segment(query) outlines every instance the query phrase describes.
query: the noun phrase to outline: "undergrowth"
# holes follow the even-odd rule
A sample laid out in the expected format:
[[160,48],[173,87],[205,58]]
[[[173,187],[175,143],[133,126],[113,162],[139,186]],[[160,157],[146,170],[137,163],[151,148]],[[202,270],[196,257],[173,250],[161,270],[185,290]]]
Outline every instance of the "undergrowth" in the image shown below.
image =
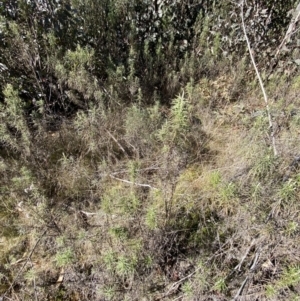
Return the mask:
[[[280,111],[284,113],[295,90],[289,90],[282,98],[281,104],[274,104],[281,127],[276,137],[280,156],[276,157],[272,155],[262,114],[260,104],[255,98],[255,90],[244,95],[238,106],[244,108],[236,111],[237,102],[225,102],[223,108],[212,109],[210,103],[201,102],[202,82],[193,86],[189,85],[176,97],[168,110],[158,104],[146,108],[135,104],[124,109],[108,112],[96,106],[87,111],[79,111],[75,117],[64,124],[55,132],[39,132],[36,139],[22,129],[6,134],[5,147],[13,152],[10,156],[3,148],[1,160],[1,290],[4,295],[10,287],[10,296],[17,295],[24,300],[46,298],[49,294],[58,299],[83,300],[90,298],[97,300],[151,300],[180,298],[184,300],[206,300],[210,294],[221,296],[227,300],[234,297],[244,301],[252,295],[261,300],[292,300],[297,295],[299,282],[297,237],[299,233],[299,192],[298,157],[295,132],[292,128],[298,115],[293,114],[281,119]],[[4,110],[14,126],[14,108],[18,102],[17,95],[7,90],[7,105]],[[16,140],[27,147],[12,149]]]

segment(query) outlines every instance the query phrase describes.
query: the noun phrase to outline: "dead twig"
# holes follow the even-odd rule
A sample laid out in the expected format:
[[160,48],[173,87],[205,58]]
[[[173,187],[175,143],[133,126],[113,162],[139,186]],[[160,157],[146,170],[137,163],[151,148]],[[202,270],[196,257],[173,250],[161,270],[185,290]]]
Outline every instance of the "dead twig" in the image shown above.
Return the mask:
[[[242,283],[239,289],[236,294],[232,300],[233,301],[237,300],[238,297],[241,296],[245,288],[245,287],[249,280],[257,264],[260,254],[260,247],[256,250],[255,257],[251,266],[249,270],[250,272],[246,277]],[[241,262],[235,269],[240,266],[240,265],[244,260],[250,251],[253,245],[254,245],[253,240],[252,242]]]
[[94,212],[89,212],[81,210],[79,211],[87,217],[92,216],[98,214]]
[[158,190],[158,188],[156,188],[148,184],[143,184],[130,181],[123,179],[118,178],[112,175],[110,175],[110,177],[116,180],[129,184],[142,187],[146,187],[151,189]]
[[277,148],[276,148],[275,131],[272,120],[268,98],[266,93],[262,79],[259,72],[254,58],[253,53],[247,33],[244,20],[244,0],[242,0],[241,5],[241,13],[242,25],[248,49],[252,63],[256,73],[264,98],[269,123],[269,127],[271,135],[271,141],[273,148],[273,152],[275,157],[278,155]]
[[297,23],[300,18],[300,3],[299,3],[296,8],[293,14],[293,16],[290,23],[286,33],[281,43],[277,49],[276,53],[274,57],[274,59],[275,61],[277,57],[284,46],[289,42],[291,37],[296,31],[296,29],[295,28]]
[[128,155],[124,148],[122,146],[114,136],[107,130],[106,131],[108,134],[112,139],[118,146],[124,154],[128,157]]
[[235,270],[241,271],[240,270],[242,265],[244,261],[248,255],[251,250],[251,248],[252,248],[254,244],[254,240],[253,240],[250,245],[249,247],[242,258],[240,262],[234,269]]
[[249,279],[249,276],[247,276],[243,282],[237,293],[234,297],[232,301],[238,300],[237,299],[242,293]]
[[174,292],[174,290],[178,289],[179,285],[186,280],[190,278],[198,271],[203,267],[198,267],[200,268],[195,269],[193,272],[186,276],[182,278],[178,281],[172,284],[167,292],[167,293],[164,294],[163,297],[166,297]]
[[[33,280],[34,292],[35,297],[35,301],[38,301],[38,298],[36,284],[36,280],[34,276]],[[31,269],[32,267],[33,269],[33,264],[30,258]]]
[[56,282],[56,288],[59,288],[63,281],[64,280],[65,272],[64,268],[62,268],[60,272],[59,276]]
[[38,239],[31,251],[25,262],[19,271],[16,276],[13,280],[10,286],[5,292],[2,297],[8,300],[10,299],[7,297],[6,296],[8,293],[13,287],[19,277],[23,271],[28,262],[30,261],[33,254],[40,241],[45,234],[46,234],[47,230],[47,228]]

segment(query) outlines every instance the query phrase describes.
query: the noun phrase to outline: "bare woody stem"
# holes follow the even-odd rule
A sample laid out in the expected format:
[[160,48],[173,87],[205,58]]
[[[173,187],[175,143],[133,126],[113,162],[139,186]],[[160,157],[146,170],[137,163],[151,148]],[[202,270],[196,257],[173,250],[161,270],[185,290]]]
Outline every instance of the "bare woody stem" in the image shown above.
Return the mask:
[[242,0],[241,7],[241,13],[242,25],[244,34],[247,44],[248,49],[251,59],[254,68],[262,91],[266,107],[267,114],[269,123],[269,126],[271,134],[271,141],[273,148],[273,152],[274,156],[277,156],[278,154],[276,147],[275,130],[273,126],[272,118],[268,99],[264,86],[263,82],[257,67],[252,51],[249,39],[248,38],[245,25],[244,18],[244,0]]

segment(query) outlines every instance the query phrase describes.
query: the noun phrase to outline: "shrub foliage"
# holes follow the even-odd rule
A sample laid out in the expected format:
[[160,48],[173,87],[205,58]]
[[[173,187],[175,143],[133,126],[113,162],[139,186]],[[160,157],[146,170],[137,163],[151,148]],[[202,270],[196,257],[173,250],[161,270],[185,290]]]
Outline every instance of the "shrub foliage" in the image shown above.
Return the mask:
[[[299,12],[296,1],[271,1],[249,0],[242,5],[231,1],[123,0],[60,0],[24,1],[7,0],[0,3],[0,299],[15,300],[172,300],[295,300],[300,293],[299,264],[297,260],[300,250],[295,242],[299,237],[299,145],[298,140],[299,112],[299,60],[297,23]],[[241,21],[241,12],[245,18],[245,26],[257,64],[268,91],[276,141],[279,155],[272,156],[267,116],[250,62]]]

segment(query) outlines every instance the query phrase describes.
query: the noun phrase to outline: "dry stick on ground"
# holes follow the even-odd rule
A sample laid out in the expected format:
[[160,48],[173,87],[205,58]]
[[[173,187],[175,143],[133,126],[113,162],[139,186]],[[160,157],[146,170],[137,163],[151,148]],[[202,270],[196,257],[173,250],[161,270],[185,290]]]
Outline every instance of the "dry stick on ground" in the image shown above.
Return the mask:
[[174,290],[178,289],[179,285],[186,280],[192,277],[195,273],[201,269],[201,267],[198,268],[193,271],[193,272],[186,276],[182,278],[178,281],[172,284],[166,293],[165,292],[159,300],[164,298],[170,295]]
[[270,109],[268,98],[265,90],[263,82],[257,67],[252,51],[249,39],[248,38],[245,25],[244,18],[244,0],[242,0],[241,7],[241,13],[242,25],[244,33],[245,38],[247,43],[248,50],[251,58],[252,63],[256,73],[264,98],[264,99],[266,106],[267,114],[269,123],[269,127],[271,132],[271,140],[273,148],[273,152],[274,156],[277,156],[278,154],[276,147],[275,132],[273,125]]
[[127,158],[128,156],[128,155],[124,148],[122,146],[114,136],[107,130],[106,131],[108,134],[112,139],[118,146],[125,155]]
[[255,239],[254,241],[253,239],[250,245],[246,251],[246,252],[243,256],[241,260],[238,265],[234,268],[234,272],[235,270],[240,271],[243,264],[243,263],[250,252],[255,243]]
[[[33,280],[34,292],[35,297],[35,301],[38,301],[37,290],[36,285],[36,281],[34,276]],[[32,268],[33,268],[33,264],[31,260],[32,259],[29,260],[31,267]]]
[[112,175],[110,175],[110,177],[116,180],[129,184],[142,187],[146,187],[152,189],[157,190],[159,189],[148,184],[143,184],[130,181],[124,179],[118,178]]
[[[247,275],[236,294],[232,300],[232,301],[236,301],[242,294],[244,289],[245,289],[246,285],[248,282],[250,278],[250,275]],[[257,264],[260,254],[260,248],[256,251],[255,256],[253,263],[250,268],[250,272],[251,274],[254,270]]]
[[23,265],[16,276],[13,280],[10,286],[5,292],[2,297],[8,300],[11,300],[7,297],[6,296],[8,293],[13,287],[19,277],[23,271],[29,261],[30,261],[33,254],[40,241],[46,233],[47,232],[47,228],[38,239],[36,243],[32,249],[24,264]]

